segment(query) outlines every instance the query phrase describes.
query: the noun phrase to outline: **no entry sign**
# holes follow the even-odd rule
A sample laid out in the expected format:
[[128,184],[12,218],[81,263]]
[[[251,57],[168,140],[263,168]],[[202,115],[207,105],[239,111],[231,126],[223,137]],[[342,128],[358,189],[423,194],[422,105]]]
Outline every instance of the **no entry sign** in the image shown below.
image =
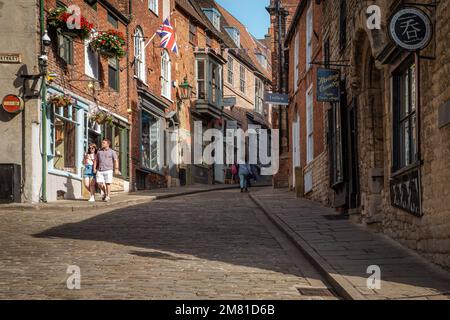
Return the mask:
[[24,109],[24,104],[23,100],[19,97],[15,95],[8,95],[3,98],[2,105],[3,108],[6,112],[15,114],[20,112]]

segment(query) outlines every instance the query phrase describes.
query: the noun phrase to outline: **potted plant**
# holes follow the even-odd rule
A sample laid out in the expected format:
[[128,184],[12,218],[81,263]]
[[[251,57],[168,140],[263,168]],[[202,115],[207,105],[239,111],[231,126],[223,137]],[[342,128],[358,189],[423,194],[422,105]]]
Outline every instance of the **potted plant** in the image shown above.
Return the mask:
[[99,32],[97,36],[96,35],[90,44],[92,48],[96,50],[103,56],[107,58],[121,58],[125,56],[125,52],[124,47],[126,43],[123,35],[121,32],[114,30],[110,30],[105,32]]
[[75,23],[75,21],[68,23],[71,16],[72,18],[72,14],[68,12],[66,8],[62,7],[58,7],[50,10],[47,20],[49,26],[66,34],[76,37],[78,37],[83,40],[89,38],[91,31],[92,33],[93,25],[83,16],[80,17],[80,24],[79,28],[70,29],[69,24]]
[[112,124],[113,120],[113,117],[106,112],[102,110],[101,110],[92,114],[90,118],[93,122],[94,121],[100,125],[105,124],[105,123]]
[[50,94],[47,99],[47,103],[56,107],[62,107],[64,108],[75,104],[75,100],[69,95],[65,94]]

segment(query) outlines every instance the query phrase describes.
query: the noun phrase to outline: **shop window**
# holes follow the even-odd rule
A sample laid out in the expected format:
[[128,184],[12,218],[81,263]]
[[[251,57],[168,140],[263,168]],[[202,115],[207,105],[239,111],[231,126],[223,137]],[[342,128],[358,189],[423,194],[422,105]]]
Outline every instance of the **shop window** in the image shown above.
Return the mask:
[[343,172],[343,162],[342,139],[341,112],[341,103],[333,103],[332,106],[328,112],[329,130],[329,138],[330,160],[330,181],[332,186],[336,185],[343,182],[344,177]]
[[160,171],[159,162],[161,128],[160,119],[146,112],[142,112],[142,136],[141,140],[142,146],[141,145],[142,166],[147,169],[156,171]]
[[104,126],[103,135],[106,138],[111,141],[111,148],[117,153],[119,162],[119,169],[121,173],[121,177],[125,179],[129,178],[129,129],[125,127],[115,123],[110,125],[108,124]]

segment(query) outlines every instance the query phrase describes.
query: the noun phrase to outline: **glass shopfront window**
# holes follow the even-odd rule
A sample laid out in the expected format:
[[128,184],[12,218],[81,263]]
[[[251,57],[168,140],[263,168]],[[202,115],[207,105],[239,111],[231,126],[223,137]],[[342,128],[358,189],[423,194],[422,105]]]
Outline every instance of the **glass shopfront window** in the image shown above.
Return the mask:
[[159,156],[161,131],[161,127],[160,118],[146,112],[142,112],[142,122],[141,153],[141,161],[144,168],[156,171],[160,171]]
[[121,177],[126,180],[129,176],[129,129],[126,127],[117,123],[111,124],[104,124],[103,136],[111,142],[111,148],[117,153],[119,161],[119,169],[121,173]]

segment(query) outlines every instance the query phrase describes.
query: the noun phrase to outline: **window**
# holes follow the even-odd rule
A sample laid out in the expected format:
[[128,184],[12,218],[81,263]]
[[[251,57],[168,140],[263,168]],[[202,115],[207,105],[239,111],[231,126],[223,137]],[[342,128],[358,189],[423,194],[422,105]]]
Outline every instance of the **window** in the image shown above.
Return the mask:
[[240,49],[240,31],[235,27],[225,27],[225,29],[230,36],[236,45],[238,49],[239,47]]
[[171,63],[169,54],[165,49],[162,53],[161,62],[161,83],[162,89],[161,94],[168,99],[171,99]]
[[77,173],[76,156],[77,130],[77,109],[72,106],[62,108],[51,108],[51,118],[52,136],[53,164],[53,168],[59,170],[75,174]]
[[194,45],[197,45],[197,26],[191,21],[190,20],[189,27],[189,42]]
[[294,54],[294,81],[293,85],[294,87],[294,91],[296,92],[298,88],[299,72],[299,49],[300,33],[297,33],[295,37]]
[[339,39],[340,49],[343,50],[346,46],[347,38],[346,34],[347,18],[347,5],[346,0],[340,0],[340,17],[339,30],[340,34]]
[[212,40],[209,34],[207,32],[206,36],[206,40],[205,38],[206,44],[206,46],[209,48],[211,48],[212,42]]
[[145,45],[144,36],[142,30],[138,27],[134,35],[134,45],[135,67],[135,76],[143,82],[145,83],[146,81],[146,60]]
[[107,19],[110,24],[115,28],[117,29],[118,27],[118,19],[110,12],[108,12],[108,14]]
[[60,58],[67,64],[73,64],[73,40],[71,37],[58,32],[57,36],[58,54],[59,58]]
[[233,85],[234,83],[234,59],[230,56],[228,56],[227,71],[228,69],[227,76],[227,80],[229,84]]
[[97,0],[84,0],[84,2],[88,4],[92,9],[97,10]]
[[206,61],[204,60],[198,60],[197,59],[196,64],[197,92],[197,98],[200,99],[206,99],[206,81],[206,66],[205,68]]
[[268,62],[267,58],[264,54],[260,53],[256,53],[256,56],[258,61],[261,65],[263,68],[267,69],[268,67]]
[[310,163],[314,158],[314,151],[313,130],[313,91],[312,87],[308,90],[306,98],[306,116],[307,124],[306,122],[307,135],[307,139],[306,143],[307,147],[307,163]]
[[329,38],[327,38],[324,43],[324,59],[325,67],[328,68],[329,68],[330,60],[330,42]]
[[221,16],[219,12],[216,9],[212,8],[208,8],[206,9],[202,9],[204,13],[208,18],[216,29],[220,31],[220,20]]
[[159,14],[158,11],[158,1],[160,0],[149,0],[148,5],[149,9],[157,15]]
[[221,103],[222,97],[222,67],[215,60],[207,58],[209,56],[203,57],[201,58],[197,58],[196,63],[197,91],[197,98],[200,100],[205,100],[214,105],[215,106],[219,107]]
[[142,115],[142,119],[141,156],[142,166],[148,169],[157,171],[161,170],[159,162],[160,152],[161,126],[160,119],[149,113],[143,111]]
[[240,91],[244,93],[245,93],[246,85],[246,70],[244,66],[240,65]]
[[97,51],[91,48],[90,43],[91,40],[86,40],[85,43],[85,74],[91,78],[98,79],[99,79],[99,55]]
[[129,178],[129,129],[115,123],[110,125],[106,124],[104,125],[103,136],[111,141],[111,148],[117,153],[119,162],[119,169],[121,173],[121,177],[125,179]]
[[313,25],[313,4],[311,3],[307,13],[307,24],[306,29],[307,27],[306,34],[306,68],[308,71],[311,66],[310,64],[312,61],[312,45]]
[[332,186],[336,185],[343,182],[344,175],[343,174],[343,163],[342,140],[341,111],[341,103],[333,103],[331,108],[328,112],[329,130],[329,137],[330,159],[330,181]]
[[170,0],[163,0],[163,20],[168,19],[166,18],[170,18],[170,13],[171,9],[170,8]]
[[262,113],[263,111],[263,101],[264,89],[264,85],[263,81],[258,78],[255,78],[255,111],[259,113]]
[[394,162],[394,170],[398,170],[416,163],[418,160],[417,151],[417,120],[416,109],[417,105],[416,98],[416,67],[414,63],[408,63],[406,67],[401,68],[394,76]]
[[108,83],[110,88],[116,91],[119,91],[119,77],[120,79],[119,72],[119,62],[117,58],[110,58],[108,61]]

